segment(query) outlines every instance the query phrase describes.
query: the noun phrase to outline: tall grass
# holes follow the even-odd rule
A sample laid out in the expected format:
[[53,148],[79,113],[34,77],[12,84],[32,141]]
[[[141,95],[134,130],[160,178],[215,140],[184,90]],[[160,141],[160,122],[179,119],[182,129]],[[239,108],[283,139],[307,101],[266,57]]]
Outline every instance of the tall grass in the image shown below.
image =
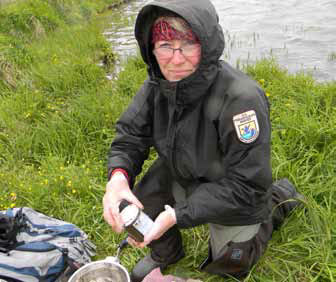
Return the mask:
[[248,67],[247,72],[261,83],[267,94],[271,105],[272,135],[272,162],[274,178],[289,177],[299,190],[306,198],[303,209],[297,210],[281,230],[275,233],[264,259],[265,265],[262,269],[267,269],[267,274],[272,271],[271,277],[275,281],[334,281],[336,277],[335,251],[336,221],[335,213],[336,209],[335,195],[336,155],[335,127],[336,117],[336,82],[318,84],[309,76],[303,74],[291,75],[278,67],[274,61],[261,61],[257,65]]
[[[104,226],[101,214],[101,199],[106,175],[105,162],[106,151],[112,138],[115,116],[120,115],[125,99],[116,95],[112,84],[106,77],[106,72],[112,68],[97,66],[106,55],[113,59],[113,53],[102,34],[104,26],[105,15],[97,13],[113,1],[19,1],[0,10],[0,185],[0,208],[5,209],[10,207],[27,205],[46,213],[78,224],[94,238],[101,238],[102,234],[96,225]],[[39,29],[45,32],[36,33],[36,24],[32,19],[39,21]]]
[[[105,56],[113,59],[113,54],[102,34],[104,15],[98,15],[110,1],[52,1],[32,0],[19,2],[0,9],[0,210],[16,206],[29,206],[47,214],[76,224],[89,234],[90,238],[98,247],[97,260],[115,254],[118,242],[126,235],[114,234],[102,218],[102,198],[106,181],[106,154],[114,134],[114,124],[146,76],[145,64],[138,58],[130,58],[117,81],[106,80],[106,71],[112,70],[98,66],[98,62]],[[266,92],[271,105],[272,135],[272,162],[274,179],[288,177],[305,197],[304,205],[295,211],[280,230],[275,232],[266,253],[245,281],[334,281],[336,277],[336,218],[335,214],[336,160],[335,128],[336,116],[336,82],[318,83],[305,74],[290,75],[272,60],[265,60],[244,69],[250,76],[257,80]],[[206,281],[235,281],[202,273],[196,269],[207,254],[208,229],[205,225],[191,230],[182,230],[187,257],[177,264],[166,271],[180,276],[197,278]],[[121,257],[122,263],[129,269],[147,251],[127,247]],[[146,169],[155,157],[154,152],[145,164]]]

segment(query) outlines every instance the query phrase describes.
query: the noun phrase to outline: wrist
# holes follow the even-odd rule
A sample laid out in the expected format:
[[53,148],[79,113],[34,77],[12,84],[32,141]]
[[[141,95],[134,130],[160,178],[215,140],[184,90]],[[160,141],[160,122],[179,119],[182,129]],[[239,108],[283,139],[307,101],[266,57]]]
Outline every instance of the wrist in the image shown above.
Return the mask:
[[129,190],[129,184],[128,180],[122,172],[118,171],[114,172],[110,179],[107,183],[106,188],[106,192],[110,192],[114,193],[118,191],[123,190],[127,187]]
[[111,175],[111,179],[114,175],[119,174],[117,175],[123,174],[126,179],[127,179],[128,182],[129,180],[129,176],[126,170],[121,168],[116,168],[112,170]]
[[176,215],[175,211],[171,206],[167,205],[165,205],[165,209],[171,217],[173,221],[173,224],[176,224],[177,220],[176,219]]
[[126,180],[129,186],[129,177],[127,171],[121,168],[114,168],[110,173],[108,180],[109,178],[108,183],[111,183],[117,181],[124,181]]
[[118,171],[114,173],[111,175],[110,181],[117,180],[124,180],[128,181],[128,180],[125,175],[121,172]]

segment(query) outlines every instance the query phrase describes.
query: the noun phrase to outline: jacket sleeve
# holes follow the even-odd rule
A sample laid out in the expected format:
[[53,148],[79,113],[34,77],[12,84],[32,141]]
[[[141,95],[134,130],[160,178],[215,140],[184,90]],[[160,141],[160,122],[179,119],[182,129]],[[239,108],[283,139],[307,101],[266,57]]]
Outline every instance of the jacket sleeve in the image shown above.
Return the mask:
[[151,92],[146,81],[141,88],[136,94],[131,103],[116,123],[116,135],[110,147],[108,154],[108,174],[110,175],[114,168],[123,168],[128,174],[131,187],[134,185],[135,178],[141,171],[142,166],[144,162],[148,157],[150,148],[152,145],[151,98]]
[[[176,204],[175,208],[177,220],[177,225],[181,228],[186,228],[206,223],[214,223],[224,225],[246,225],[258,223],[265,219],[265,214],[269,214],[270,186],[272,181],[272,177],[270,159],[270,141],[271,129],[269,115],[269,108],[267,100],[262,90],[256,85],[247,91],[244,89],[236,89],[240,94],[230,98],[226,99],[222,108],[218,123],[219,144],[222,155],[222,168],[224,177],[211,182],[201,182],[196,184],[186,201]],[[259,134],[256,140],[244,143],[238,139],[239,135],[236,131],[233,120],[234,116],[244,113],[250,111],[255,111],[259,128]]]

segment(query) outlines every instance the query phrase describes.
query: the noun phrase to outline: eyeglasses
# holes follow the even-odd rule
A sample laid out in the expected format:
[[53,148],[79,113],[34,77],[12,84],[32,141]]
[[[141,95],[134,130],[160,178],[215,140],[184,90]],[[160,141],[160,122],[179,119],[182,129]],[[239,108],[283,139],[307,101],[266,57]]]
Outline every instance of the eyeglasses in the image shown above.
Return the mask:
[[185,57],[192,57],[198,55],[200,51],[200,44],[196,44],[198,43],[194,44],[187,44],[178,48],[173,48],[167,45],[163,45],[154,49],[153,52],[156,56],[162,59],[166,59],[174,57],[173,56],[175,51],[179,50]]

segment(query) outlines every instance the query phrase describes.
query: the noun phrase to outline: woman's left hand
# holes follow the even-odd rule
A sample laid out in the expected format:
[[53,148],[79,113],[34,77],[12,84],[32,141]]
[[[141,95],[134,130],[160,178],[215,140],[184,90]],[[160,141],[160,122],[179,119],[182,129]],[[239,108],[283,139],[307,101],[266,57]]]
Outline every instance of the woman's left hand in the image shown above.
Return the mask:
[[136,247],[144,248],[146,246],[154,240],[158,239],[169,229],[174,225],[176,224],[176,218],[174,210],[170,207],[169,208],[159,214],[157,218],[155,220],[152,229],[145,235],[144,240],[143,242],[138,242],[133,239],[129,237],[127,239],[130,244]]

